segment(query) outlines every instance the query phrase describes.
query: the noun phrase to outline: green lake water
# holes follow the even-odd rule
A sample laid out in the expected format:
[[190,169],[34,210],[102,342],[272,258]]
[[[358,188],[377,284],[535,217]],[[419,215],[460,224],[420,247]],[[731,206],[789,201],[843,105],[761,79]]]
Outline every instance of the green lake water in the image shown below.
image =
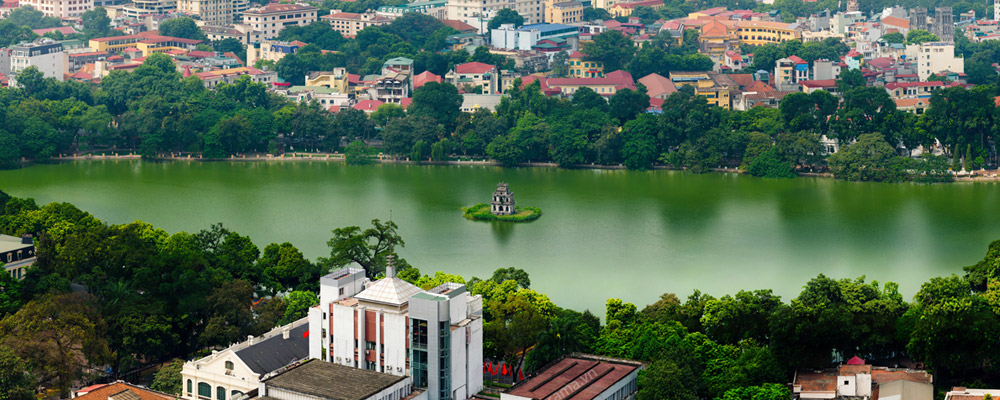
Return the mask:
[[[929,277],[962,273],[961,268],[982,258],[990,241],[1000,238],[1000,186],[993,183],[927,185],[850,183],[818,178],[767,180],[731,174],[697,174],[669,171],[566,170],[543,168],[507,169],[493,167],[386,165],[356,166],[322,162],[186,162],[88,161],[34,166],[21,170],[0,171],[0,189],[18,197],[33,197],[40,203],[68,201],[110,223],[144,220],[171,232],[200,230],[217,221],[253,239],[261,247],[271,242],[291,242],[312,259],[329,254],[326,244],[334,228],[351,225],[367,226],[372,218],[394,219],[406,243],[400,255],[427,274],[438,270],[486,278],[496,267],[520,267],[530,272],[533,288],[549,295],[559,305],[603,314],[604,300],[615,296],[642,306],[655,301],[662,292],[674,292],[684,299],[695,289],[718,296],[744,289],[772,288],[786,300],[796,295],[807,280],[821,273],[841,279],[866,275],[869,280],[898,282],[908,300]],[[508,181],[519,205],[541,207],[543,218],[527,224],[475,222],[462,218],[460,207],[488,201],[497,182]]]

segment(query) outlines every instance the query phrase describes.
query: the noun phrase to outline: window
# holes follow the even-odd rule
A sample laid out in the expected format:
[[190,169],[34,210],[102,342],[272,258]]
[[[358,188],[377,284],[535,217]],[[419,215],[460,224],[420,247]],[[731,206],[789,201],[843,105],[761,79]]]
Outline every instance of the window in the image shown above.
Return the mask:
[[199,382],[198,387],[198,396],[207,399],[211,399],[211,385],[207,383],[203,382]]
[[226,400],[226,391],[224,387],[220,386],[219,385],[216,389],[216,393],[217,399],[215,400]]
[[192,380],[188,379],[187,382],[187,393],[190,395],[192,392]]
[[234,368],[234,363],[231,361],[225,361],[225,369],[228,370],[233,370]]

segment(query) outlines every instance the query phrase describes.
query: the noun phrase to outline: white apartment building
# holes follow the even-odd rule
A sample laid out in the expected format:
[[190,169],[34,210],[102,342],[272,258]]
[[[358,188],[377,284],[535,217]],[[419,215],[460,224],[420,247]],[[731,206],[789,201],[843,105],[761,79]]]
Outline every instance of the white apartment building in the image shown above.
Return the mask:
[[[565,39],[568,41],[575,41],[579,36],[579,27],[573,25],[553,24],[543,24],[538,24],[526,25],[516,28],[511,24],[505,24],[491,31],[491,43],[494,48],[500,49],[523,50],[527,51],[532,49],[538,42],[547,39]],[[572,48],[576,49],[575,44]]]
[[928,42],[920,44],[912,45],[907,45],[906,54],[908,60],[915,60],[917,64],[917,73],[920,80],[924,81],[933,74],[948,71],[958,73],[964,73],[964,58],[955,55],[954,43],[946,42]]
[[294,25],[303,26],[308,25],[317,20],[318,7],[299,4],[289,4],[271,3],[265,6],[249,9],[243,13],[243,19],[245,24],[249,25],[251,31],[261,31],[263,39],[270,39],[278,36],[278,35],[284,27]]
[[373,12],[359,13],[348,13],[337,10],[331,10],[331,14],[322,16],[321,19],[330,23],[332,29],[340,33],[346,37],[352,37],[356,36],[358,32],[369,26],[382,26],[390,24],[393,19]]
[[21,6],[28,5],[42,12],[45,16],[50,17],[72,19],[78,19],[86,11],[94,8],[94,0],[23,0],[19,3]]
[[122,11],[126,18],[132,18],[137,19],[152,15],[168,14],[177,10],[177,0],[131,0],[131,3],[122,7]]
[[371,283],[360,268],[343,268],[321,278],[320,305],[309,310],[309,356],[339,365],[370,370],[392,375],[412,377],[414,387],[426,389],[428,400],[466,399],[483,388],[482,333],[482,297],[470,295],[464,285],[447,283],[425,291],[395,276],[391,258],[384,278]]
[[178,0],[177,7],[179,12],[195,16],[200,20],[206,23],[222,25],[231,24],[234,20],[234,0]]
[[[447,5],[447,11],[448,19],[466,21],[471,17],[485,16],[493,12],[497,12],[502,9],[507,8],[518,12],[524,19],[524,24],[532,24],[544,22],[544,1],[538,0],[450,0]],[[474,26],[479,25],[469,23]]]
[[64,81],[64,75],[67,71],[67,55],[63,50],[63,44],[49,39],[43,39],[39,41],[12,46],[8,49],[0,50],[0,63],[4,68],[0,72],[10,77],[10,84],[16,86],[16,75],[23,70],[32,67],[36,68],[47,78],[51,77],[60,81]]
[[183,389],[182,398],[192,400],[232,400],[258,388],[261,380],[280,372],[287,366],[308,358],[308,340],[305,336],[308,329],[307,319],[303,318],[288,325],[276,328],[259,338],[249,337],[247,341],[233,345],[224,350],[215,352],[212,355],[185,363],[181,372]]

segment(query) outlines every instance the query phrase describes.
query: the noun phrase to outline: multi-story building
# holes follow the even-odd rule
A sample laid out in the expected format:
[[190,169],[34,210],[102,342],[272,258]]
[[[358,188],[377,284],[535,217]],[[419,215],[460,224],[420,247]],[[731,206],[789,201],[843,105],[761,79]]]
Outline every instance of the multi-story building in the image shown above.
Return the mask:
[[454,69],[445,75],[445,79],[450,83],[458,88],[462,89],[467,87],[472,88],[479,87],[482,89],[478,92],[467,92],[478,94],[496,94],[499,90],[498,84],[499,74],[495,66],[479,62],[470,62],[456,65]]
[[740,21],[737,25],[737,30],[736,34],[739,38],[741,43],[753,45],[762,45],[772,43],[782,43],[790,40],[801,39],[801,27],[797,24],[791,24],[779,22],[765,21]]
[[331,10],[331,14],[320,17],[323,21],[328,21],[334,31],[340,32],[342,36],[348,37],[352,37],[356,36],[358,32],[369,26],[379,26],[388,25],[392,20],[391,18],[379,15],[373,12],[360,13],[351,13],[341,12],[337,10]]
[[778,91],[790,91],[799,89],[799,81],[809,80],[809,63],[799,57],[793,55],[789,57],[777,60],[775,64],[774,77],[775,86]]
[[[517,11],[520,16],[524,17],[524,24],[535,24],[544,22],[544,5],[543,0],[450,0],[447,5],[447,9],[448,19],[452,19],[466,21],[471,17],[492,15],[502,9],[507,8]],[[472,26],[478,26],[478,24],[469,22]]]
[[262,41],[262,33],[258,31],[252,31],[248,25],[244,24],[235,24],[226,26],[212,25],[203,25],[201,27],[208,40],[212,42],[219,41],[230,38],[238,40],[249,48],[251,44]]
[[558,24],[538,24],[526,25],[516,28],[511,24],[505,24],[491,31],[491,43],[493,47],[502,49],[521,50],[532,50],[539,42],[549,39],[556,39],[565,41],[571,39],[576,40],[579,35],[579,29],[577,26]]
[[547,0],[544,7],[545,13],[545,22],[555,24],[573,24],[582,22],[582,17],[584,6],[580,1],[575,0],[565,1]]
[[0,235],[0,261],[4,266],[4,271],[13,278],[18,280],[23,278],[26,272],[26,268],[34,264],[36,259],[34,242],[31,235],[25,235],[21,237],[17,237],[5,235]]
[[430,1],[422,1],[392,6],[381,6],[376,10],[376,14],[393,19],[400,17],[406,13],[413,12],[429,15],[438,19],[447,19],[447,0],[432,0]]
[[11,78],[10,84],[16,86],[15,76],[21,71],[30,67],[36,67],[46,78],[50,77],[62,81],[67,70],[67,55],[64,51],[63,44],[49,39],[42,39],[38,41],[11,46],[7,51],[0,51],[0,57],[5,58],[0,64],[5,67],[9,65],[9,69],[1,72]]
[[677,87],[688,85],[693,87],[696,95],[703,96],[706,98],[708,103],[727,109],[731,109],[730,91],[738,86],[725,75],[712,72],[700,72],[670,71],[669,76],[672,83]]
[[232,345],[225,349],[202,358],[186,362],[181,370],[182,384],[182,398],[192,400],[232,400],[257,389],[261,380],[287,366],[308,358],[308,339],[304,337],[309,327],[307,319],[303,318],[288,325],[276,328],[258,338],[251,337],[246,341]]
[[839,12],[834,15],[831,21],[831,30],[835,33],[842,35],[846,34],[849,27],[857,23],[865,21],[866,17],[860,12],[854,11],[856,12]]
[[339,93],[350,93],[350,76],[345,69],[347,68],[339,67],[327,72],[319,71],[310,72],[305,79],[305,86],[310,87],[324,87],[329,88]]
[[896,99],[921,98],[925,98],[929,99],[934,91],[939,89],[959,85],[956,83],[948,83],[940,81],[920,81],[916,82],[891,82],[886,84],[884,88],[888,93],[891,98]]
[[44,16],[65,19],[79,19],[83,12],[94,8],[94,0],[20,0],[20,6],[28,5],[42,12]]
[[210,71],[193,74],[197,77],[202,80],[206,88],[213,89],[221,83],[232,83],[244,76],[248,76],[251,81],[264,84],[270,86],[277,81],[277,74],[273,71],[265,71],[250,67],[240,67],[234,68]]
[[920,44],[908,45],[906,49],[906,55],[908,60],[915,60],[917,64],[917,73],[920,80],[925,80],[933,74],[947,71],[955,73],[964,73],[964,58],[955,55],[954,49],[955,47],[954,43],[944,42],[928,42]]
[[733,27],[714,19],[702,26],[699,40],[700,52],[708,56],[719,66],[726,65],[726,61],[725,56],[727,52],[739,49],[739,39],[735,33],[735,27]]
[[447,283],[425,291],[395,276],[395,268],[391,258],[386,268],[386,277],[370,283],[361,268],[343,268],[321,278],[320,305],[309,309],[310,332],[309,339],[309,357],[348,367],[359,368],[399,376],[412,377],[414,387],[425,388],[428,400],[465,399],[482,390],[482,297],[470,295],[464,285]]
[[626,89],[636,90],[637,88],[631,75],[627,72],[619,70],[608,73],[603,77],[593,78],[550,78],[546,80],[543,89],[547,87],[567,98],[572,96],[579,88],[586,87],[591,89],[598,94],[606,97],[610,97],[617,93],[617,90]]
[[580,78],[585,78],[604,77],[604,62],[587,60],[587,55],[576,51],[569,55],[568,61],[569,73],[569,77]]
[[656,10],[662,9],[666,6],[662,0],[640,0],[642,1],[624,2],[619,2],[611,6],[608,10],[613,17],[619,17],[631,15],[634,9],[639,6],[646,7]]
[[138,34],[90,39],[89,43],[89,47],[95,51],[118,52],[130,48],[134,48],[142,52],[142,56],[148,56],[149,54],[171,50],[194,50],[196,45],[203,42],[198,40],[171,37],[158,35],[158,32],[142,32]]
[[305,43],[299,42],[288,42],[273,40],[264,40],[260,42],[256,42],[247,47],[247,65],[251,66],[255,66],[258,60],[277,62],[289,54],[293,54]]
[[127,4],[122,7],[122,13],[126,18],[135,19],[140,19],[152,15],[159,15],[171,13],[177,11],[177,0],[131,0],[131,3]]
[[264,6],[250,9],[243,12],[243,22],[248,25],[251,31],[261,31],[263,39],[270,39],[278,36],[278,35],[284,27],[293,25],[302,26],[308,25],[317,20],[317,16],[318,8],[313,6],[298,4],[289,4],[271,3]]
[[190,15],[209,24],[217,24],[221,25],[230,24],[234,21],[234,0],[177,0],[177,7],[179,12]]

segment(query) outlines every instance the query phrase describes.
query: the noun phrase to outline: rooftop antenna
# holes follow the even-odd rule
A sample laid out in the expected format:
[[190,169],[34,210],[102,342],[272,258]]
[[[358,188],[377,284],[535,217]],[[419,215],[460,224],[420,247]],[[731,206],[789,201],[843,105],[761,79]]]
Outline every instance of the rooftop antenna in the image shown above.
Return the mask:
[[[394,243],[391,234],[388,240],[388,256],[387,254],[386,259],[385,278],[391,279],[395,277],[395,257],[393,253],[394,249]],[[392,218],[392,210],[390,206],[389,213],[389,220],[390,228],[391,230]]]

